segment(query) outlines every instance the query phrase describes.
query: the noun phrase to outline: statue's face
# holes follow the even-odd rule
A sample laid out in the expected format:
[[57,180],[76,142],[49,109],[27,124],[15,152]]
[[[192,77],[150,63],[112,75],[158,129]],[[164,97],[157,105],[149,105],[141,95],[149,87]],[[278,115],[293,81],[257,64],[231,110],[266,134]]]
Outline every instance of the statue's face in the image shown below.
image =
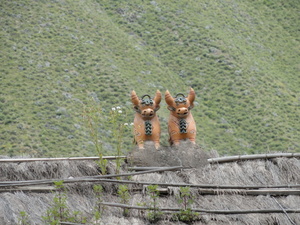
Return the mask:
[[176,116],[180,118],[184,118],[188,116],[190,114],[190,110],[192,109],[194,105],[193,104],[195,97],[195,93],[192,87],[189,94],[186,98],[183,94],[179,93],[174,97],[170,96],[172,95],[167,91],[166,90],[165,99],[168,105],[168,109]]
[[158,91],[157,91],[155,96],[152,100],[151,97],[148,95],[144,95],[140,100],[134,91],[132,91],[131,98],[132,98],[132,102],[134,106],[134,110],[137,112],[141,114],[142,118],[146,120],[149,119],[153,118],[156,114],[156,111],[160,108],[159,104],[161,100],[161,93]]

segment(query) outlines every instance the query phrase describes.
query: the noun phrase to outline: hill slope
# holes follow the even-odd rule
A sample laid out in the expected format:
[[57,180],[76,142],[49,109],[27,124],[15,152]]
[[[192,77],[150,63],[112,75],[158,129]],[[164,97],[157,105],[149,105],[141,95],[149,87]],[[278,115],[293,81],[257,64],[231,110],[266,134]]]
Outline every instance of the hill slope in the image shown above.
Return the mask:
[[[280,151],[299,152],[300,119],[299,114],[300,91],[299,62],[299,5],[296,0],[282,1],[223,1],[129,1],[98,1],[94,0],[78,1],[1,1],[1,39],[0,138],[0,154],[28,154],[40,156],[62,156],[95,155],[94,147],[85,122],[82,118],[84,105],[100,105],[102,109],[98,123],[99,131],[98,137],[104,144],[105,150],[111,154],[115,149],[113,139],[113,125],[110,121],[111,107],[121,106],[123,112],[120,123],[129,123],[133,120],[129,93],[133,88],[140,96],[147,93],[153,95],[157,89],[163,92],[167,89],[174,95],[179,92],[187,92],[190,85],[195,89],[197,105],[193,111],[198,127],[198,143],[206,149],[216,149],[222,154],[254,153],[268,151]],[[166,124],[168,112],[163,102],[159,113],[163,130],[162,143],[167,144]],[[125,149],[131,149],[131,128],[125,130]]]

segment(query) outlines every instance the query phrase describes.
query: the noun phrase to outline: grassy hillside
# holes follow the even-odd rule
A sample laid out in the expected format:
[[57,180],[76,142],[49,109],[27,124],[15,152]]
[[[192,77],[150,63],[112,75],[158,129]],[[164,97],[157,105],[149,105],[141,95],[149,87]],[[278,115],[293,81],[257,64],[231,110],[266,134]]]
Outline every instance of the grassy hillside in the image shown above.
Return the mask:
[[[64,156],[95,155],[93,141],[83,117],[85,105],[101,107],[98,124],[99,132],[98,137],[108,154],[115,152],[113,137],[115,124],[110,121],[112,107],[121,106],[122,114],[119,118],[120,123],[130,123],[133,119],[129,92],[134,88],[140,96],[147,93],[153,95],[157,89],[163,92],[167,89],[174,95],[179,92],[187,92],[191,85],[197,93],[196,106],[193,111],[197,124],[198,133],[197,142],[207,150],[216,149],[221,154],[235,154],[277,151],[300,152],[300,109],[300,76],[299,13],[300,7],[297,0],[279,1],[258,0],[254,1],[241,0],[197,1],[184,0],[178,1],[147,1],[77,0],[45,1],[23,0],[21,1],[0,1],[1,22],[0,113],[0,154],[16,155],[21,154],[29,154],[37,156]],[[167,145],[166,127],[168,112],[164,100],[159,113],[162,126],[162,144]],[[125,129],[125,151],[131,148],[131,127]]]

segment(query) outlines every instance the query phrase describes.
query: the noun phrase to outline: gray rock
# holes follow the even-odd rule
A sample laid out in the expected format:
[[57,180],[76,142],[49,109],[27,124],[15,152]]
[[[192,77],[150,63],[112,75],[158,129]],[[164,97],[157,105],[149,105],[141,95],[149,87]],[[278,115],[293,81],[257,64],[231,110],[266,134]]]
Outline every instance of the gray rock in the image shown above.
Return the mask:
[[161,147],[157,150],[152,142],[145,142],[144,147],[146,149],[140,149],[139,150],[137,146],[133,151],[128,154],[128,158],[129,162],[134,166],[147,167],[164,167],[181,166],[191,168],[197,168],[202,167],[208,164],[207,159],[209,158],[209,154],[196,145],[187,140],[185,141],[181,141],[180,145],[176,146],[166,147]]

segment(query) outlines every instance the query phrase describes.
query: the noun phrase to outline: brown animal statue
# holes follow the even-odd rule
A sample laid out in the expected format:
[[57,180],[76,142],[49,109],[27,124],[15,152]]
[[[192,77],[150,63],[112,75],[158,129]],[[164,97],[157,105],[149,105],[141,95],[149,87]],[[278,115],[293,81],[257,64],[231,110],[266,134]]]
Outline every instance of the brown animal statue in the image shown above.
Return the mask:
[[170,115],[168,125],[168,131],[170,136],[169,141],[171,145],[178,145],[180,142],[180,140],[188,139],[195,144],[196,132],[196,125],[193,117],[191,113],[191,110],[194,106],[195,93],[192,87],[187,97],[185,97],[182,93],[178,93],[175,97],[172,97],[168,90],[166,91],[165,96],[165,100],[168,105],[168,109],[170,110]]
[[143,95],[140,100],[135,91],[133,90],[131,93],[131,98],[133,105],[134,110],[136,111],[134,119],[134,139],[140,150],[144,148],[144,141],[153,141],[157,150],[160,145],[160,125],[158,117],[155,112],[161,107],[159,106],[161,99],[161,94],[158,89],[155,96],[152,100],[149,95]]

